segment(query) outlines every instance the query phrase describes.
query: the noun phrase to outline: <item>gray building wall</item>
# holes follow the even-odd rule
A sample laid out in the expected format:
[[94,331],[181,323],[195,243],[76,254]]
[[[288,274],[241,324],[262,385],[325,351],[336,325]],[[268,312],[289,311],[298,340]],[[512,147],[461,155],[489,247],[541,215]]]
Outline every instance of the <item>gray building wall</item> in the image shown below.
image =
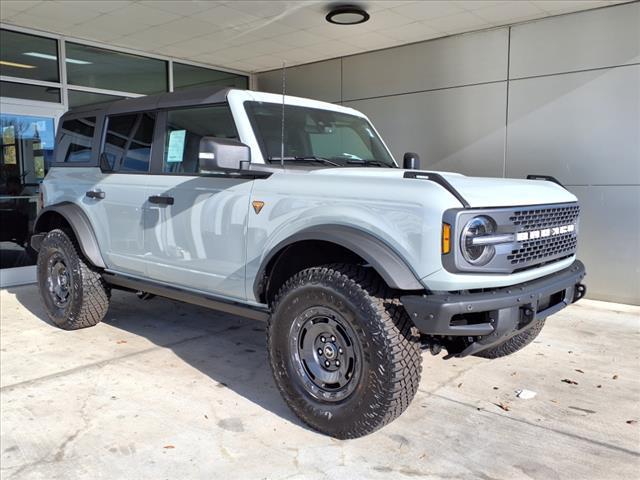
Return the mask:
[[[560,16],[494,30],[471,33],[290,68],[287,72],[287,93],[346,105],[367,113],[381,133],[398,160],[406,150],[421,154],[423,168],[454,171],[469,175],[522,178],[531,173],[554,175],[579,197],[582,207],[579,256],[587,263],[589,298],[636,304],[640,304],[640,3],[635,3]],[[280,92],[282,87],[281,71],[258,73],[256,80],[258,90]]]

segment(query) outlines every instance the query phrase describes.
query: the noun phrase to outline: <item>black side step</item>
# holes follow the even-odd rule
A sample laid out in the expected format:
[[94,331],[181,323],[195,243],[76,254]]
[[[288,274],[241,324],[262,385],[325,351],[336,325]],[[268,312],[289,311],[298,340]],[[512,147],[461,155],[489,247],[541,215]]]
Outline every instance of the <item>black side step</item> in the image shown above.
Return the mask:
[[554,177],[553,176],[545,175],[544,175],[531,174],[527,175],[526,179],[531,180],[543,180],[552,182],[566,189],[566,187],[558,180]]
[[141,291],[191,304],[193,304],[236,315],[254,319],[266,321],[270,315],[270,310],[266,305],[263,307],[250,305],[204,293],[197,293],[172,286],[147,280],[142,280],[120,274],[109,272],[104,272],[103,277],[106,282],[113,285],[137,291]]
[[466,200],[444,177],[437,173],[418,171],[408,171],[404,173],[403,178],[417,179],[433,181],[441,186],[451,193],[465,208],[470,208],[470,204]]

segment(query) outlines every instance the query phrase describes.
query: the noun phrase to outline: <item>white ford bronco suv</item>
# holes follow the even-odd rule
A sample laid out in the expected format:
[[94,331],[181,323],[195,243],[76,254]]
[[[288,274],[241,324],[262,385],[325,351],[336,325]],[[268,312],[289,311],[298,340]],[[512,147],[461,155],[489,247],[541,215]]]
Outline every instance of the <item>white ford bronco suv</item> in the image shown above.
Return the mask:
[[416,154],[406,154],[401,169],[366,116],[350,108],[301,98],[232,89],[204,89],[124,100],[67,112],[61,119],[57,134],[55,159],[42,185],[43,203],[31,242],[38,255],[38,283],[47,313],[56,325],[69,330],[97,325],[106,315],[112,288],[130,291],[145,297],[157,295],[267,321],[268,357],[277,386],[291,409],[309,426],[340,439],[366,435],[395,419],[408,407],[419,386],[422,350],[447,351],[447,358],[475,355],[493,359],[519,351],[538,335],[547,317],[584,296],[584,266],[576,257],[579,206],[576,198],[551,177],[537,176],[527,180],[467,177],[460,174],[420,170]]

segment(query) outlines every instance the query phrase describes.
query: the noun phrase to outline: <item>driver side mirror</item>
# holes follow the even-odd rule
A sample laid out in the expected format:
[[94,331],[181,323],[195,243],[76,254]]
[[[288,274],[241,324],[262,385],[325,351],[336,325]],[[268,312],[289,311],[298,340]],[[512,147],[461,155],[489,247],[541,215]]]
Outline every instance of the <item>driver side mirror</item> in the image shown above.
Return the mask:
[[240,170],[246,167],[250,161],[250,148],[246,145],[236,140],[212,137],[202,137],[199,144],[199,168],[200,172],[227,170]]
[[418,153],[408,152],[404,154],[403,161],[403,168],[407,170],[420,170],[420,159]]

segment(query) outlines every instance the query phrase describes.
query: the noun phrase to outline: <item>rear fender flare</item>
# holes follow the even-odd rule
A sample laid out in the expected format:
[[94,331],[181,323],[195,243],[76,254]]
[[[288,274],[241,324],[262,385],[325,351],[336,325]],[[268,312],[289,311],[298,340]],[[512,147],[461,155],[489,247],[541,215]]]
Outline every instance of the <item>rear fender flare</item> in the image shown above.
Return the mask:
[[[87,216],[79,206],[69,202],[63,202],[43,208],[38,216],[34,228],[34,234],[36,235],[48,232],[51,218],[53,214],[57,214],[63,217],[70,226],[83,254],[94,266],[101,268],[106,268],[106,266],[99,247],[95,233]],[[32,241],[32,245],[36,243]]]

